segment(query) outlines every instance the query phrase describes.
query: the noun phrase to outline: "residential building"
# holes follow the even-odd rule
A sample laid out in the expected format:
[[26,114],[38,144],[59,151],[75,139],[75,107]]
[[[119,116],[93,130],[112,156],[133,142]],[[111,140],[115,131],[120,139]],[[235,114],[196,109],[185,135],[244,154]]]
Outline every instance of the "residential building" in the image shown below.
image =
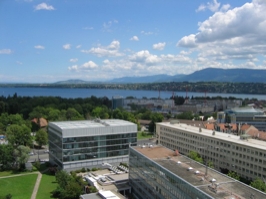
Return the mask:
[[137,139],[137,125],[128,121],[113,119],[104,120],[96,119],[94,120],[54,122],[50,122],[48,126],[49,152],[49,161],[54,164],[58,165],[59,168],[67,170],[75,170],[81,168],[88,168],[97,167],[101,165],[105,162],[115,163],[128,162],[128,152],[129,144],[136,145]]
[[156,123],[156,132],[158,143],[166,147],[174,150],[178,150],[181,154],[188,155],[190,151],[198,152],[204,159],[213,163],[215,169],[223,171],[226,170],[235,171],[241,176],[248,179],[262,178],[266,179],[266,142],[253,139],[248,139],[252,136],[246,134],[238,136],[226,133],[219,132],[202,128],[198,126],[184,124],[177,122],[169,122],[165,123]]
[[129,181],[134,198],[141,199],[204,199],[237,199],[266,198],[266,194],[227,176],[194,161],[184,156],[180,155],[175,151],[166,148],[162,146],[154,145],[146,145],[142,146],[130,146],[129,167]]
[[258,129],[262,131],[266,131],[266,115],[265,115],[263,110],[259,109],[255,109],[252,107],[245,107],[241,108],[234,108],[226,110],[223,112],[218,112],[217,115],[217,122],[222,123],[228,123],[247,124],[255,126]]

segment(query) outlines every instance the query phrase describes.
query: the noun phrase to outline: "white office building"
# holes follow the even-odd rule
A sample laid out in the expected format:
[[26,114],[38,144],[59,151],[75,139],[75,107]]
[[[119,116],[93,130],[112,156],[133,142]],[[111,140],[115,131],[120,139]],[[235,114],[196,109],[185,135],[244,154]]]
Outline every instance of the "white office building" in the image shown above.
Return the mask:
[[58,165],[60,169],[71,170],[75,170],[81,168],[90,168],[102,166],[102,163],[108,162],[113,164],[123,162],[128,162],[128,152],[129,144],[136,145],[137,141],[137,125],[131,122],[122,120],[112,119],[103,120],[98,119],[94,120],[54,122],[50,122],[48,126],[49,152],[49,161],[54,164]]
[[253,139],[249,139],[247,135],[236,136],[234,135],[218,132],[211,130],[204,129],[198,126],[184,124],[177,122],[169,122],[165,123],[156,123],[156,131],[158,140],[158,144],[162,144],[164,146],[173,150],[178,150],[180,154],[188,155],[191,150],[197,152],[208,161],[211,161],[217,170],[228,170],[237,172],[241,176],[248,179],[253,179],[257,178],[266,179],[266,142]]

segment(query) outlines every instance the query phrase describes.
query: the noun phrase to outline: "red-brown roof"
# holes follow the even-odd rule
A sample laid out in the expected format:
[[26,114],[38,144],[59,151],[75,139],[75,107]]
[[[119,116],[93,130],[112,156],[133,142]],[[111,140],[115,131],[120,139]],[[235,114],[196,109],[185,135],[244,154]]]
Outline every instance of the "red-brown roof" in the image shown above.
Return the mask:
[[44,118],[34,118],[30,121],[40,126],[41,127],[46,127],[48,124],[47,120]]

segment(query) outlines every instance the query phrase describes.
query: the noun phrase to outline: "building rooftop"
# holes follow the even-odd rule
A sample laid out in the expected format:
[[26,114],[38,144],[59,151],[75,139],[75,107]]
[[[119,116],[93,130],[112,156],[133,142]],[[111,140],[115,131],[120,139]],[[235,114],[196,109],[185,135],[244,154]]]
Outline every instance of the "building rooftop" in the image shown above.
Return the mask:
[[128,121],[116,119],[97,119],[93,120],[89,120],[73,121],[66,121],[54,122],[50,122],[49,125],[55,125],[59,128],[63,130],[68,129],[82,129],[87,128],[85,129],[92,128],[97,128],[109,126],[113,127],[120,126],[124,126],[133,125],[133,123]]
[[243,107],[239,108],[234,108],[230,110],[237,113],[263,113],[263,111],[259,109],[255,109],[252,107]]
[[93,136],[106,135],[124,133],[130,133],[137,132],[137,125],[131,122],[123,120],[117,119],[97,119],[93,120],[90,120],[72,121],[50,122],[49,125],[50,131],[57,130],[58,132],[62,132],[62,134],[64,138],[69,137],[74,137]]
[[156,123],[158,124],[172,128],[176,128],[181,130],[188,131],[195,134],[203,135],[210,138],[222,140],[239,144],[244,145],[251,147],[258,148],[264,150],[266,150],[266,142],[258,140],[252,139],[245,140],[241,139],[240,138],[239,136],[231,134],[215,131],[215,135],[211,135],[213,134],[213,130],[209,130],[207,129],[201,128],[201,132],[199,132],[199,127],[189,125],[180,123],[176,123],[172,124],[169,122],[165,123]]
[[218,172],[212,169],[208,168],[207,172],[207,176],[205,176],[206,168],[205,166],[194,161],[190,159],[185,156],[178,155],[173,151],[162,146],[145,147],[141,146],[134,147],[134,149],[145,156],[153,161],[171,172],[175,175],[197,188],[203,192],[217,199],[238,199],[251,198],[252,194],[256,198],[266,198],[266,194],[225,175]]

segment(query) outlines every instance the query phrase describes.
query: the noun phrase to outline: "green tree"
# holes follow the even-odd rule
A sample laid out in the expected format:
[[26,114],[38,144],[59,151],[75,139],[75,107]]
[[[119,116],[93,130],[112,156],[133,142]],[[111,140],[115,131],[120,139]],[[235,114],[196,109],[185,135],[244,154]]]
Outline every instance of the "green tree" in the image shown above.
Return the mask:
[[6,169],[12,168],[11,167],[14,159],[13,157],[13,153],[14,149],[12,145],[10,144],[0,144],[0,167],[5,170]]
[[48,114],[46,119],[50,121],[59,121],[60,119],[60,112],[61,114],[60,110],[52,108],[49,108]]
[[164,116],[160,113],[152,113],[151,116],[151,122],[149,124],[149,132],[155,132],[156,128],[155,130],[155,124],[158,122],[162,122],[164,118]]
[[20,169],[24,167],[26,162],[28,161],[29,157],[30,148],[22,145],[18,146],[15,150],[14,148],[14,156],[15,160],[14,165],[17,169]]
[[65,189],[69,181],[71,181],[72,177],[65,171],[63,170],[59,170],[61,171],[57,171],[55,175],[56,180],[59,185],[60,188]]
[[190,111],[186,112],[184,112],[175,116],[176,119],[181,119],[192,120],[194,117],[193,113]]
[[62,193],[60,198],[65,199],[79,199],[79,197],[82,193],[82,188],[76,181],[72,180],[66,185],[66,187]]
[[7,129],[6,134],[8,142],[16,147],[20,145],[29,146],[31,146],[32,142],[32,140],[31,131],[29,127],[28,128],[25,124],[21,125],[13,124],[7,127]]
[[251,186],[261,191],[266,192],[266,185],[264,181],[258,178],[256,179],[255,180],[251,182],[250,186]]
[[188,157],[198,162],[203,164],[203,160],[199,153],[198,153],[194,151],[190,151],[188,155]]
[[99,107],[94,108],[92,112],[92,116],[103,119],[108,119],[109,117],[108,111],[107,107],[103,106],[101,107],[97,106]]
[[84,120],[83,116],[81,115],[80,114],[76,109],[72,108],[68,108],[66,112],[66,119],[69,120]]
[[239,181],[240,180],[240,176],[235,172],[233,171],[229,171],[229,173],[227,175],[230,177],[235,179]]
[[39,146],[41,149],[42,147],[42,146],[47,144],[48,142],[48,135],[46,131],[42,129],[41,129],[37,131],[36,134],[35,140]]

